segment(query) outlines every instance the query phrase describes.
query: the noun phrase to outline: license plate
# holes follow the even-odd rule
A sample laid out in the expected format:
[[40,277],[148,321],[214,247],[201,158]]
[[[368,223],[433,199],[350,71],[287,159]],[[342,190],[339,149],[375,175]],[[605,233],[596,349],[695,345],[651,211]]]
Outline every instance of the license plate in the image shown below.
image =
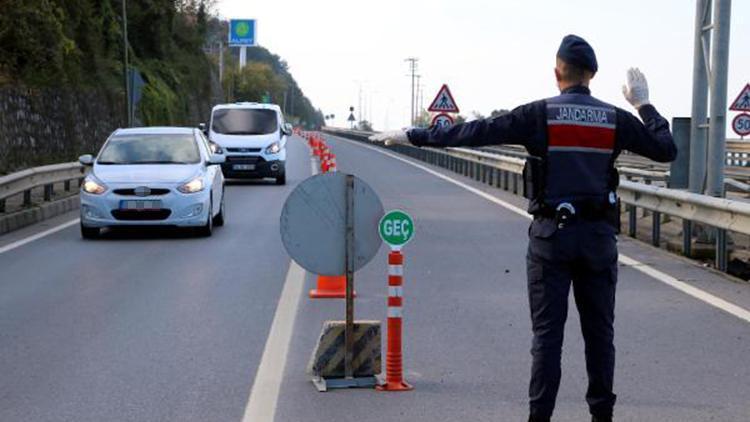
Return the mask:
[[162,205],[160,200],[121,200],[120,203],[120,209],[125,210],[150,210],[161,209]]
[[231,169],[235,170],[244,171],[255,170],[256,167],[255,164],[234,164]]

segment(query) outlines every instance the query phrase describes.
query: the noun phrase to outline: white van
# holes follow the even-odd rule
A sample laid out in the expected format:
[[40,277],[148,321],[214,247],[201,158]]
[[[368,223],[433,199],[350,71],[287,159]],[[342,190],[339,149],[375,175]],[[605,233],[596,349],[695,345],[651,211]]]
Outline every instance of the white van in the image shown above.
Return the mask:
[[212,109],[210,125],[200,124],[210,141],[218,146],[226,157],[226,162],[221,166],[225,178],[244,178],[249,179],[274,178],[277,184],[282,185],[286,183],[285,167],[287,138],[292,134],[292,126],[285,122],[279,105],[247,102],[217,105]]

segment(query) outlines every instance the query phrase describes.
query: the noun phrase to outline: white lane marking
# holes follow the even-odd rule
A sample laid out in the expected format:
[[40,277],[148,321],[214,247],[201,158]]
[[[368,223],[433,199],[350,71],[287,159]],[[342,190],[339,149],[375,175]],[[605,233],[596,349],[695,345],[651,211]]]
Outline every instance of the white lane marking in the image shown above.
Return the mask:
[[267,339],[262,356],[243,416],[242,422],[270,422],[274,421],[282,381],[285,370],[290,341],[293,333],[295,319],[304,285],[305,271],[293,261],[291,261],[282,292]]
[[[242,422],[274,422],[283,376],[286,368],[289,346],[294,329],[294,324],[303,290],[306,272],[292,260],[290,264],[281,295],[279,300],[257,372],[248,398],[243,417]],[[313,176],[318,173],[315,159],[311,156],[311,171]]]
[[[654,279],[670,286],[684,293],[747,322],[750,322],[750,311],[694,286],[679,280],[646,264],[620,253],[619,260],[622,264],[630,267]],[[422,165],[408,160],[380,148],[341,138],[335,137],[349,143],[372,150],[410,165],[467,190],[530,220],[532,216],[522,209],[499,199],[489,194]]]
[[619,257],[620,262],[637,270],[674,288],[684,293],[731,314],[747,322],[750,322],[750,311],[743,308],[677,279],[648,265],[622,254]]
[[0,254],[7,252],[34,241],[60,231],[73,225],[78,224],[80,220],[77,218],[49,229],[35,234],[0,247]]

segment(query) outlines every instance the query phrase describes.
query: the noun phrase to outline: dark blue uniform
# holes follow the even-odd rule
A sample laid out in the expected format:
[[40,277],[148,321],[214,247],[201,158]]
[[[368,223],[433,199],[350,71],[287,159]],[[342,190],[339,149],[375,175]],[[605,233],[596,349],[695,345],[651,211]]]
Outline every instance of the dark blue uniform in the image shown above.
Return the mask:
[[[597,211],[585,212],[584,208],[605,208],[614,202],[611,182],[614,159],[624,149],[663,163],[675,159],[676,151],[667,121],[650,104],[638,109],[643,123],[630,113],[595,99],[586,86],[576,86],[563,91],[560,96],[523,105],[508,114],[490,119],[482,119],[446,128],[413,129],[408,132],[409,141],[416,146],[447,147],[510,144],[524,145],[530,155],[546,158],[544,192],[529,204],[529,212],[536,216],[530,226],[527,259],[528,288],[533,332],[532,356],[533,362],[530,386],[530,410],[533,420],[548,420],[552,414],[560,380],[560,365],[564,326],[567,317],[569,289],[572,284],[584,339],[589,385],[586,398],[593,416],[606,420],[611,417],[616,396],[612,391],[615,356],[613,341],[615,290],[617,278],[617,253],[615,228]],[[564,202],[578,208],[578,216],[562,225],[556,218],[555,209]]]

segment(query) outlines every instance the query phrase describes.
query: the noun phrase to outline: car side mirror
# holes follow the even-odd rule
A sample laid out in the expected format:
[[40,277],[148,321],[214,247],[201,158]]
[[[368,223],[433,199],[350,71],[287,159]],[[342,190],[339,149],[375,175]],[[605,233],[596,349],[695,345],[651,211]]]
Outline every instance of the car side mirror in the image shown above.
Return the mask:
[[79,163],[85,166],[92,166],[94,163],[94,159],[92,155],[90,154],[86,154],[84,155],[80,155],[78,159]]
[[204,133],[204,134],[208,134],[208,129],[206,123],[199,123],[198,127],[200,131]]
[[285,123],[282,128],[282,131],[285,135],[290,136],[293,134],[293,126],[289,123]]
[[224,155],[220,154],[211,154],[208,161],[208,165],[218,165],[222,164],[226,162],[226,158]]

